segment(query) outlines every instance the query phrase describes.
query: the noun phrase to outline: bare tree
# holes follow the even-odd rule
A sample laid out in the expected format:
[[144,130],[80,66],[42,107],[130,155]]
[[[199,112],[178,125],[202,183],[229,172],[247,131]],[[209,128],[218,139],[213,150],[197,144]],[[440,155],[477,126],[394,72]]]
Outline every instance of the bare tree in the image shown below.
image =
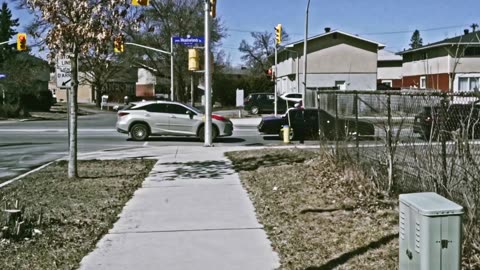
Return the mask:
[[[242,40],[239,47],[239,51],[243,54],[241,58],[245,62],[246,66],[250,68],[253,72],[264,73],[274,64],[269,57],[274,54],[275,48],[275,37],[272,30],[272,32],[264,31],[266,32],[251,32],[251,36],[253,39],[253,43],[249,44],[246,40]],[[287,33],[282,28],[282,37],[283,41],[288,41],[289,37]]]
[[[154,1],[149,1],[152,5],[138,14],[138,19],[126,29],[126,37],[136,43],[160,49],[166,51],[170,51],[170,42],[172,37],[181,36],[181,37],[192,36],[204,36],[204,0],[158,0]],[[135,67],[145,68],[159,78],[170,79],[170,56],[150,50],[129,47],[124,56]],[[175,59],[174,63],[175,81],[175,95],[180,100],[185,102],[188,97],[185,88],[190,85],[190,73],[188,70],[188,48],[180,45],[174,45],[174,55]],[[213,19],[211,39],[215,50],[220,41],[226,34],[220,18]],[[136,30],[139,24],[141,32]]]
[[77,108],[78,72],[78,60],[80,55],[84,55],[90,52],[95,52],[99,54],[108,53],[113,36],[124,28],[127,22],[124,19],[130,6],[127,0],[60,0],[56,1],[44,0],[19,0],[20,4],[29,8],[35,13],[35,20],[47,30],[44,35],[38,37],[44,41],[49,50],[49,56],[52,60],[56,57],[70,57],[72,65],[72,86],[69,92],[69,121],[70,125],[69,142],[69,154],[68,177],[71,178],[78,177],[77,164]]

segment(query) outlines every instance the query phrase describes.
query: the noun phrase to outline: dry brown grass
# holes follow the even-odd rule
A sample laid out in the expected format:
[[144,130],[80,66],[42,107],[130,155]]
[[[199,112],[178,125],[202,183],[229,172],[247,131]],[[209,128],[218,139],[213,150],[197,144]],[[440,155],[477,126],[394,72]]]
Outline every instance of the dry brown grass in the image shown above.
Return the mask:
[[155,163],[153,160],[122,160],[106,161],[95,160],[91,161],[79,161],[79,179],[67,179],[67,163],[63,161],[54,164],[30,175],[0,190],[0,200],[2,207],[4,202],[12,202],[19,200],[20,204],[26,207],[24,214],[27,221],[32,217],[36,219],[42,214],[43,220],[39,225],[33,222],[26,222],[40,231],[41,235],[16,240],[0,239],[0,269],[4,270],[11,269],[77,269],[82,258],[94,249],[96,243],[108,230],[118,218],[118,215],[125,204],[139,187]]
[[[281,256],[281,269],[397,269],[398,245],[398,219],[397,202],[374,192],[366,176],[352,164],[335,164],[330,156],[318,152],[293,149],[288,150],[268,150],[249,152],[233,152],[228,154],[239,172],[243,183],[247,189],[256,209],[258,218],[265,228],[274,248]],[[277,156],[280,161],[276,165],[274,161]]]

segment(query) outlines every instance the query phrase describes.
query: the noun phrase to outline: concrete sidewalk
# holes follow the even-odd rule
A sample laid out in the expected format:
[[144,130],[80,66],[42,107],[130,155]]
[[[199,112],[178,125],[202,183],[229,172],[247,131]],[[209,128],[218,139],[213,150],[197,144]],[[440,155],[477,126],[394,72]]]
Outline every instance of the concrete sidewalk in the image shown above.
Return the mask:
[[80,156],[81,159],[108,159],[148,157],[158,159],[157,163],[141,188],[136,191],[132,199],[127,203],[114,227],[99,242],[96,249],[82,260],[80,269],[133,269],[138,270],[161,269],[257,269],[262,270],[279,268],[279,257],[273,252],[262,226],[256,219],[253,206],[240,182],[238,174],[233,171],[230,162],[224,156],[224,151],[244,150],[244,147],[223,148],[219,147],[189,147],[162,147],[100,152]]

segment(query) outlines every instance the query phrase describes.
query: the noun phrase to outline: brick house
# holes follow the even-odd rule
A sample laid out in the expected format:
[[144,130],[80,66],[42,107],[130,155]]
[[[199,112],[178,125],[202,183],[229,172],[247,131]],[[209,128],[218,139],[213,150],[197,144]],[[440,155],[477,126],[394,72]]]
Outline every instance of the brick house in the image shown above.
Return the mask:
[[470,32],[466,29],[463,35],[458,36],[433,43],[414,49],[407,50],[397,53],[403,57],[402,72],[402,88],[436,89],[453,92],[478,90],[480,77],[480,32]]

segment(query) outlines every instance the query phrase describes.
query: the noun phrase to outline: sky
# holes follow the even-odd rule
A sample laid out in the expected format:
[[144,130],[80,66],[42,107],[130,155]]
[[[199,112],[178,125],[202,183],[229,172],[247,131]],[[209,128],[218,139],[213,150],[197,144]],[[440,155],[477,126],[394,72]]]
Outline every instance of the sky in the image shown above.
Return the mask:
[[[478,12],[479,4],[478,0],[362,0],[337,0],[333,1],[319,0],[310,0],[309,17],[309,37],[323,33],[325,27],[329,27],[333,30],[339,30],[373,40],[386,45],[386,49],[395,52],[408,48],[412,34],[415,29],[419,29],[424,45],[462,34],[464,29],[469,27],[473,23],[480,24],[480,16]],[[227,30],[227,37],[223,41],[221,47],[230,57],[232,64],[238,65],[242,63],[238,49],[240,43],[244,38],[247,42],[251,42],[250,31],[274,31],[275,26],[281,22],[284,29],[290,36],[290,42],[303,40],[305,28],[305,15],[307,0],[217,0],[217,13]],[[25,12],[14,10],[10,0],[6,0],[15,18],[20,17],[22,26],[27,24],[29,19]]]

